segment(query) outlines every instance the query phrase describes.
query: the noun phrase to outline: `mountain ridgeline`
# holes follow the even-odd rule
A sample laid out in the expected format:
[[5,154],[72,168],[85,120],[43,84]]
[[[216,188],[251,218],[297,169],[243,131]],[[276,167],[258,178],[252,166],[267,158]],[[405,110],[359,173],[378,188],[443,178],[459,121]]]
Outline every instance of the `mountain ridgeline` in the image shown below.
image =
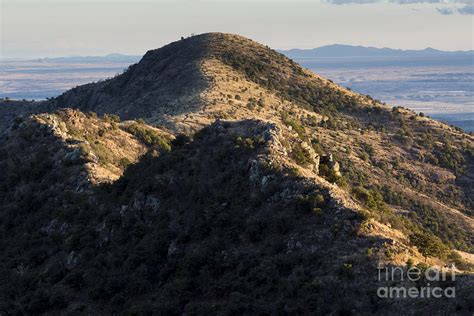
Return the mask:
[[422,50],[407,50],[386,48],[382,48],[358,46],[336,44],[310,49],[293,49],[280,51],[291,58],[359,58],[363,57],[368,58],[421,58],[444,57],[472,57],[474,54],[474,50],[464,51],[444,51],[431,48],[426,48]]
[[[473,310],[474,147],[472,135],[401,107],[390,107],[368,96],[357,94],[307,70],[276,51],[238,35],[211,33],[183,39],[147,53],[142,60],[114,78],[77,87],[43,103],[2,105],[3,123],[0,144],[0,282],[0,314],[117,314],[144,315],[319,314],[471,314]],[[456,274],[456,299],[411,299],[385,299],[377,297],[377,288],[388,285],[377,279],[379,265],[450,268]],[[422,287],[427,280],[404,283]]]
[[205,107],[211,107],[222,100],[209,99],[202,95],[213,87],[219,74],[234,73],[236,78],[225,78],[235,82],[240,77],[275,93],[282,99],[290,101],[297,101],[308,108],[318,107],[322,109],[324,104],[342,104],[350,99],[348,95],[341,92],[327,81],[311,74],[289,59],[273,50],[243,37],[216,33],[193,37],[175,42],[156,50],[148,51],[139,63],[131,66],[122,74],[113,79],[74,88],[50,102],[57,107],[74,107],[84,111],[93,111],[99,113],[114,113],[125,119],[142,118],[151,122],[160,121],[167,115],[174,115],[207,112]]

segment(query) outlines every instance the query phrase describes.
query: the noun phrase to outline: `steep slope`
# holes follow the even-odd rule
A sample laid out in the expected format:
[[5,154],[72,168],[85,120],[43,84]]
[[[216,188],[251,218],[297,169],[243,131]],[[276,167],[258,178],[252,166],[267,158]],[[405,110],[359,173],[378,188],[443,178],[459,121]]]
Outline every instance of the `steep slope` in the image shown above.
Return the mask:
[[[402,108],[391,108],[371,98],[348,91],[317,75],[304,69],[289,59],[267,47],[240,36],[220,33],[209,33],[188,38],[148,52],[140,62],[121,75],[113,79],[76,88],[51,101],[50,106],[67,106],[104,113],[115,113],[125,118],[143,117],[146,121],[190,134],[218,119],[240,120],[254,118],[292,127],[302,140],[320,155],[332,153],[342,169],[342,178],[326,174],[347,191],[380,212],[385,221],[400,228],[408,225],[399,222],[407,219],[437,235],[452,247],[473,251],[473,216],[474,202],[473,181],[474,145],[472,136]],[[300,158],[304,162],[304,151],[299,151]],[[374,198],[381,203],[373,203]]]
[[[139,162],[129,167],[122,178],[114,183],[95,186],[88,192],[78,190],[54,194],[54,205],[37,199],[45,190],[40,186],[24,192],[23,200],[33,200],[42,207],[26,206],[28,218],[11,208],[0,217],[2,223],[0,309],[14,313],[69,313],[110,314],[118,311],[133,314],[153,313],[172,315],[184,313],[194,314],[263,313],[350,313],[356,311],[370,313],[437,311],[447,313],[468,311],[472,286],[467,278],[460,278],[454,305],[442,299],[427,307],[419,300],[383,300],[376,297],[377,287],[385,284],[376,281],[377,265],[383,262],[403,264],[408,258],[416,263],[425,261],[405,235],[367,217],[362,207],[350,200],[345,192],[321,178],[314,172],[302,167],[292,158],[290,144],[299,140],[288,128],[256,120],[217,122],[197,133],[194,140],[181,136],[174,141],[171,151],[159,155],[151,154],[143,156]],[[436,259],[429,259],[428,263],[439,266],[445,263]]]
[[77,87],[54,99],[51,103],[60,107],[74,107],[86,111],[93,111],[100,114],[113,113],[118,115],[123,119],[130,119],[141,118],[149,120],[167,115],[172,115],[196,110],[201,107],[200,94],[207,88],[209,83],[205,79],[200,69],[200,62],[208,50],[208,41],[203,38],[202,40],[189,40],[172,43],[157,50],[147,52],[139,63],[132,65],[122,74],[114,78],[100,82]]
[[[249,98],[255,99],[255,103],[268,94],[278,95],[270,101],[280,103],[282,99],[292,102],[296,100],[312,110],[310,103],[314,101],[323,107],[323,103],[342,104],[353,100],[355,95],[303,69],[292,61],[271,49],[248,39],[235,35],[216,33],[208,33],[172,43],[161,48],[147,52],[139,63],[133,65],[122,74],[112,79],[75,88],[48,103],[52,107],[72,107],[101,114],[112,113],[119,115],[123,119],[143,118],[150,122],[175,122],[194,113],[201,118],[193,121],[213,120],[224,112],[231,117],[237,107],[231,105],[238,94],[245,93],[245,98],[241,98],[237,105],[246,105]],[[222,90],[222,82],[228,83]]]
[[[84,188],[101,183],[115,181],[120,177],[127,166],[135,162],[153,146],[165,145],[173,138],[169,133],[138,122],[120,122],[118,117],[107,115],[102,119],[93,114],[86,115],[77,110],[65,109],[54,113],[34,115],[25,120],[18,118],[8,131],[4,132],[0,143],[1,153],[1,161],[4,165],[3,179],[41,177],[47,173],[59,170],[71,175],[69,179],[76,183],[76,188]],[[146,134],[154,136],[157,140],[153,143],[151,139],[143,139]],[[10,184],[10,188],[14,188],[16,184]],[[35,171],[31,172],[33,167]]]
[[[472,276],[461,277],[456,284],[458,297],[449,304],[442,298],[426,305],[418,300],[379,300],[376,295],[377,264],[407,266],[407,261],[439,267],[455,262],[458,273],[472,270],[473,237],[474,137],[403,108],[391,108],[367,96],[356,94],[304,69],[272,49],[237,35],[213,33],[188,38],[147,53],[140,62],[116,78],[76,88],[42,105],[46,108],[72,107],[91,112],[87,114],[71,109],[19,119],[3,133],[0,143],[0,187],[1,267],[0,309],[29,313],[55,312],[110,313],[114,312],[178,314],[241,313],[384,313],[434,311],[442,313],[472,312]],[[124,119],[143,118],[139,120],[121,122],[119,116]]]

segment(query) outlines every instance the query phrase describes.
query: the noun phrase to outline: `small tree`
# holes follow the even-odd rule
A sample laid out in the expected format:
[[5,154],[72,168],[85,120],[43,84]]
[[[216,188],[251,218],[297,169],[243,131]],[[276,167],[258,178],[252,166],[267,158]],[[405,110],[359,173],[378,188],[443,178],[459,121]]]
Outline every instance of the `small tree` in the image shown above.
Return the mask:
[[104,121],[110,123],[119,123],[120,121],[120,117],[117,115],[113,114],[109,114],[105,113],[103,117]]
[[417,247],[420,252],[425,258],[425,263],[428,256],[437,257],[442,257],[446,254],[448,249],[438,237],[430,233],[426,232],[419,232],[411,235],[410,240],[413,245]]

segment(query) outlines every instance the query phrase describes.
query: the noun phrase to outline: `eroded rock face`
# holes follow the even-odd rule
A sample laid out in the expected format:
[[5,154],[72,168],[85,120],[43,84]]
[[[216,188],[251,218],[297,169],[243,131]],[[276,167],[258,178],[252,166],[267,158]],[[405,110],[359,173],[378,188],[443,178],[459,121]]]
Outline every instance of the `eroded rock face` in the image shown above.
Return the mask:
[[338,162],[334,160],[333,155],[332,153],[327,153],[329,154],[323,155],[320,159],[320,163],[325,165],[328,166],[329,169],[332,170],[337,177],[341,177],[342,175],[340,171],[340,167]]
[[319,166],[321,162],[321,157],[316,153],[312,147],[305,142],[301,142],[301,146],[305,151],[309,153],[309,158],[311,161],[311,163],[308,168],[316,174],[320,173],[319,172]]

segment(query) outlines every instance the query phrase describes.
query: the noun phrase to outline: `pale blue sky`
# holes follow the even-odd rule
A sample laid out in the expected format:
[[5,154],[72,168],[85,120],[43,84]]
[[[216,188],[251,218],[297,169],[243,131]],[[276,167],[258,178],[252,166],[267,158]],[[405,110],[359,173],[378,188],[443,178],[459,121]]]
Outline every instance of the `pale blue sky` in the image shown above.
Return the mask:
[[239,33],[275,48],[309,48],[336,43],[411,49],[419,49],[430,47],[447,50],[464,50],[473,49],[473,0],[253,0],[236,1],[230,0],[118,0],[0,0],[1,20],[1,57],[21,58],[74,55],[101,55],[115,52],[127,54],[143,54],[149,49],[156,48],[189,34],[215,31]]

